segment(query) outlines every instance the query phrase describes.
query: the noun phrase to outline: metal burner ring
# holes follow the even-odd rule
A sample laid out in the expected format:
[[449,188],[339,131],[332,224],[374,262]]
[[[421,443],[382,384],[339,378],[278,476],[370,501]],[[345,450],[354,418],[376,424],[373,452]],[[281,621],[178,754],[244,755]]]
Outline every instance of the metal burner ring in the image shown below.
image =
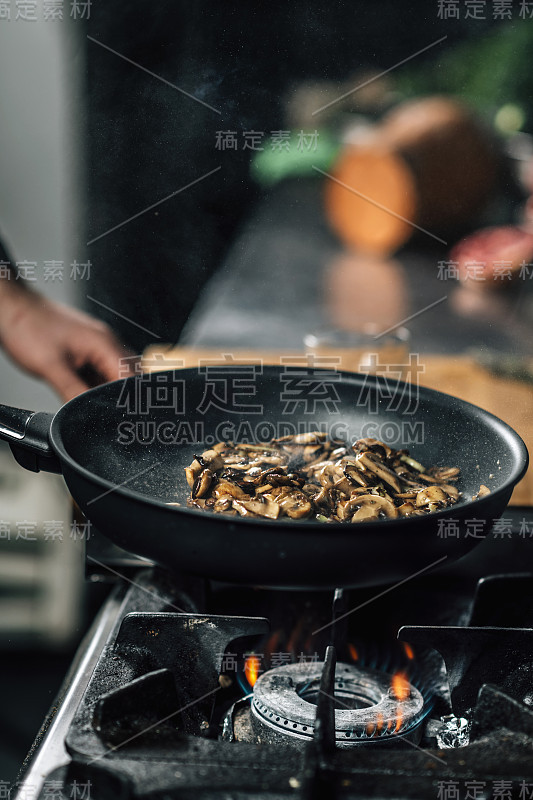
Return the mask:
[[[338,746],[347,747],[377,740],[390,740],[394,737],[403,736],[414,730],[423,717],[424,702],[422,694],[409,683],[405,699],[399,699],[391,687],[392,675],[382,672],[341,663],[336,666],[335,681],[335,694],[336,706],[335,715],[336,741]],[[252,702],[252,724],[258,736],[275,741],[287,741],[287,737],[308,741],[313,738],[316,709],[316,704],[312,701],[318,694],[323,663],[285,665],[268,671],[259,677],[254,687]]]

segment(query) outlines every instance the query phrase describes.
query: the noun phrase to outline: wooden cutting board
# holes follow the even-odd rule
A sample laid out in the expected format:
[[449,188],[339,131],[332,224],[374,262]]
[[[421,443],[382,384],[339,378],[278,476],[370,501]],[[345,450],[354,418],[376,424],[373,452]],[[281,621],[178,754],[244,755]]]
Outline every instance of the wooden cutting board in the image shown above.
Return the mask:
[[[491,412],[509,424],[524,440],[529,451],[533,454],[533,385],[519,381],[494,375],[471,358],[459,356],[420,355],[420,365],[423,369],[418,378],[420,384],[461,398]],[[145,372],[198,366],[199,362],[220,361],[228,351],[211,348],[171,347],[156,344],[145,351],[142,364]],[[291,357],[291,364],[309,364],[308,357],[300,352],[244,349],[240,350],[231,349],[232,358],[242,362],[279,365],[284,358]],[[512,505],[533,505],[533,466],[531,466],[523,479],[516,487],[511,500]],[[340,369],[356,370],[362,356],[354,351],[346,351],[337,364]]]

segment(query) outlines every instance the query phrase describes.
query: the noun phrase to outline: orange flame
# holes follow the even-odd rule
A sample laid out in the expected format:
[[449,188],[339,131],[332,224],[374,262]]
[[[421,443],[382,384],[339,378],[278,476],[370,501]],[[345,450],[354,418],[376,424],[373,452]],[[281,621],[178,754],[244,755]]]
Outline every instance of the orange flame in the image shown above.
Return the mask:
[[301,637],[305,622],[305,619],[300,619],[294,628],[287,643],[286,651],[296,655],[299,641]]
[[277,630],[272,633],[267,642],[264,649],[265,657],[269,659],[278,646],[280,642],[281,636],[281,630]]
[[246,678],[251,687],[253,688],[258,678],[260,667],[260,662],[258,656],[251,655],[246,658],[245,663],[244,670]]
[[349,643],[348,645],[348,649],[351,657],[353,661],[358,661],[359,657],[358,651],[357,650],[353,644]]
[[396,699],[400,701],[406,700],[410,694],[410,685],[405,674],[397,671],[392,677],[391,685],[392,691]]
[[383,729],[384,725],[384,718],[382,713],[378,712],[376,716],[376,726],[374,734],[375,736],[380,735]]
[[402,726],[403,722],[403,714],[400,706],[398,706],[397,713],[396,724],[394,730],[395,733],[399,732]]
[[405,654],[409,660],[413,660],[415,656],[414,657],[414,652],[411,646],[411,645],[406,642],[402,642],[402,644]]

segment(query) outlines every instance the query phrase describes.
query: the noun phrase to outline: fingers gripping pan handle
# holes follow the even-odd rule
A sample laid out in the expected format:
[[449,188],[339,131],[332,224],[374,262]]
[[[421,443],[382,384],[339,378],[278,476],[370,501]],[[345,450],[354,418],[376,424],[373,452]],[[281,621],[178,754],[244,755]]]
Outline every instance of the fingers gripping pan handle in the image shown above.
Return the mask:
[[44,412],[34,412],[3,405],[0,404],[0,438],[8,442],[15,458],[20,465],[31,471],[38,472],[42,470],[57,473],[61,473],[61,465],[50,444],[49,439],[50,426],[53,418],[53,414]]

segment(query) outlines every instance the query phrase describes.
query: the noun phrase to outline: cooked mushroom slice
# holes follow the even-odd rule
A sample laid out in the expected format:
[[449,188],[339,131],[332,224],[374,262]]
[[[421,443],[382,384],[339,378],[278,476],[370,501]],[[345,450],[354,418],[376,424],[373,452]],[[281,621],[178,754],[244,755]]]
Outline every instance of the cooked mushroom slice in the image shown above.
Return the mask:
[[324,486],[318,493],[314,495],[313,500],[316,506],[325,508],[331,511],[335,505],[331,496],[331,489]]
[[206,468],[201,473],[196,480],[192,488],[191,493],[192,500],[204,497],[209,489],[212,483],[214,475],[210,469]]
[[275,470],[266,473],[267,480],[275,486],[291,485],[293,478],[290,474],[286,474],[281,471]]
[[333,489],[338,492],[344,495],[349,496],[353,487],[349,480],[342,474],[341,478],[336,481],[333,485]]
[[479,491],[474,495],[473,495],[472,499],[475,500],[479,499],[491,493],[489,488],[485,485],[481,484]]
[[220,453],[224,451],[233,446],[233,442],[219,442],[215,445],[211,448],[211,449],[217,453]]
[[447,484],[439,484],[441,489],[451,498],[454,500],[458,499],[459,495],[459,491],[455,486]]
[[324,460],[323,456],[321,456],[320,460],[305,465],[304,469],[308,475],[315,473],[322,469],[324,466],[331,465],[331,462],[328,460]]
[[439,468],[435,468],[428,471],[433,475],[440,481],[444,482],[448,482],[457,478],[460,473],[460,469],[457,467],[443,467]]
[[400,455],[400,460],[407,464],[417,471],[421,473],[425,473],[425,469],[423,465],[421,465],[418,461],[405,454]]
[[206,500],[204,499],[199,499],[195,500],[191,498],[191,499],[188,500],[188,506],[190,507],[194,507],[199,508],[203,510],[205,509]]
[[374,520],[379,518],[379,508],[375,505],[361,505],[353,515],[351,519],[352,523],[369,521]]
[[333,450],[330,454],[330,458],[333,459],[338,458],[345,457],[347,453],[347,449],[344,445],[344,447],[340,447]]
[[353,488],[352,489],[350,493],[350,498],[353,499],[353,497],[364,495],[369,493],[371,488],[367,487],[359,487],[361,486]]
[[282,493],[276,501],[281,507],[284,513],[292,519],[300,519],[309,516],[312,511],[312,506],[308,498],[299,489]]
[[356,503],[373,506],[377,505],[380,512],[384,513],[389,518],[395,518],[398,516],[398,512],[396,508],[390,500],[374,495],[362,495],[356,499]]
[[213,449],[203,452],[201,457],[205,465],[214,472],[221,468],[225,465],[225,461],[223,456],[219,454]]
[[323,448],[322,444],[306,445],[303,451],[303,456],[304,462],[308,463],[311,462],[322,452]]
[[185,473],[187,482],[190,488],[192,489],[194,485],[197,478],[202,470],[202,466],[198,460],[194,459],[190,465],[190,466],[185,468]]
[[331,487],[339,480],[343,479],[343,473],[341,469],[336,467],[332,463],[327,463],[320,471],[317,475],[319,483],[323,486]]
[[252,500],[246,501],[234,500],[232,506],[244,516],[243,511],[259,516],[266,517],[272,519],[277,519],[281,510],[279,504],[272,501],[266,500],[264,502],[259,500]]
[[412,502],[407,501],[398,507],[398,511],[400,516],[415,516],[422,515],[425,513],[421,509],[417,509]]
[[[350,450],[345,441],[329,439],[325,433],[314,432],[309,434],[292,435],[268,442],[246,443],[220,442],[196,456],[185,472],[190,489],[189,505],[225,513],[276,519],[283,514],[295,519],[311,516],[329,521],[365,521],[385,516],[392,517],[424,514],[455,504],[460,494],[453,484],[459,473],[458,468],[434,467],[427,470],[405,450],[393,450],[383,442],[369,437],[359,440]],[[489,489],[482,487],[478,496],[483,496]]]
[[446,503],[447,499],[447,496],[443,490],[438,486],[429,486],[420,490],[417,494],[415,503],[417,507],[434,504]]
[[258,463],[265,464],[269,464],[278,466],[282,469],[287,469],[287,462],[286,456],[278,455],[273,455],[265,456],[261,455],[256,459]]
[[216,512],[226,512],[231,510],[232,506],[233,498],[228,495],[223,495],[216,500],[212,509]]
[[385,457],[388,458],[392,455],[392,449],[387,445],[381,441],[370,437],[365,437],[356,441],[353,447],[354,450],[373,450],[378,452],[382,450]]
[[232,502],[232,508],[238,512],[242,516],[249,516],[254,517],[256,516],[254,512],[250,510],[245,507],[242,501],[235,499]]
[[382,513],[389,518],[394,518],[398,517],[398,511],[391,501],[381,497],[378,495],[367,494],[351,498],[346,504],[338,504],[336,511],[338,515],[341,519],[351,518],[357,508],[363,506],[368,506],[377,509],[378,513]]
[[317,444],[321,442],[327,438],[327,433],[319,432],[312,432],[310,433],[300,434],[293,436],[293,442],[296,444],[302,444],[306,445],[311,444]]
[[430,484],[435,484],[440,483],[440,480],[432,476],[425,473],[420,473],[418,477],[419,477],[420,480]]
[[344,474],[348,480],[353,485],[357,485],[363,487],[365,487],[369,484],[365,478],[355,465],[348,463],[344,468]]
[[358,466],[363,466],[363,468],[377,475],[382,480],[392,487],[395,492],[401,492],[401,485],[398,476],[390,469],[387,466],[367,452],[364,452],[357,455],[356,460]]
[[228,495],[235,499],[246,500],[250,500],[250,495],[244,492],[245,491],[236,484],[226,480],[220,480],[213,490],[213,494],[217,499]]
[[260,486],[255,489],[255,493],[256,495],[260,495],[271,490],[273,488],[272,484],[265,484],[261,486]]

